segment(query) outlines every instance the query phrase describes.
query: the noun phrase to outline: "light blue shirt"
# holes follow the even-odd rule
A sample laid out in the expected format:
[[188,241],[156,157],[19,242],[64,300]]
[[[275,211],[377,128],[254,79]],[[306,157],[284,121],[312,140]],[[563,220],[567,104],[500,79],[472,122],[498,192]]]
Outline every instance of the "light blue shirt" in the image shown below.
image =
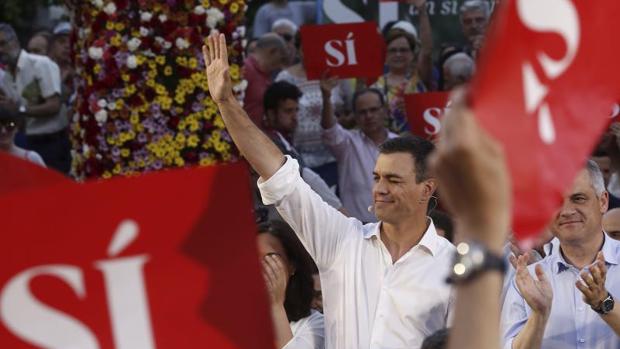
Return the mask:
[[[589,305],[584,302],[582,294],[575,286],[576,281],[580,279],[579,270],[565,261],[561,252],[553,254],[528,267],[531,274],[535,276],[534,265],[540,264],[552,286],[553,292],[553,298],[551,312],[545,331],[542,344],[542,349],[616,349],[620,348],[620,338],[613,331]],[[502,311],[503,349],[510,349],[514,339],[523,328],[532,311],[518,290],[514,279],[507,292]],[[608,237],[605,233],[605,239],[602,250],[604,254],[607,268],[606,285],[607,290],[614,296],[620,297],[620,267],[618,263],[620,259],[620,242]]]

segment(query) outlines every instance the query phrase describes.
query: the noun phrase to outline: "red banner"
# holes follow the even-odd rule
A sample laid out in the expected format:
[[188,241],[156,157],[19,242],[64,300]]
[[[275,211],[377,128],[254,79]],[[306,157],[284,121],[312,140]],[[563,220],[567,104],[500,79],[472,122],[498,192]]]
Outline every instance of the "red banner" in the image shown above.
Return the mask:
[[341,78],[351,78],[358,77],[375,78],[382,75],[384,62],[384,41],[377,29],[376,23],[372,22],[358,23],[301,26],[301,31],[304,66],[306,70],[308,80],[320,79],[324,72],[329,70],[329,75]]
[[60,183],[69,184],[73,183],[69,178],[65,177],[58,172],[48,169],[42,167],[29,161],[25,161],[0,150],[0,197],[7,194],[23,190],[41,188]]
[[173,171],[132,178],[85,184],[56,184],[43,189],[17,192],[0,197],[3,238],[0,274],[0,348],[88,348],[142,349],[161,348],[269,348],[273,347],[267,301],[255,246],[256,229],[252,213],[247,172],[242,165]]
[[407,116],[413,134],[428,139],[436,138],[441,129],[441,119],[449,105],[448,101],[449,97],[449,92],[430,92],[428,93],[405,94],[405,100]]
[[565,189],[571,185],[574,178],[609,121],[610,109],[620,94],[620,72],[617,68],[617,58],[620,54],[620,46],[611,43],[617,42],[617,34],[612,28],[620,9],[620,0],[601,0],[594,5],[589,2],[564,0],[560,1],[511,0],[504,2],[488,38],[471,91],[474,110],[487,130],[502,142],[507,153],[513,184],[514,204],[513,220],[515,233],[522,239],[536,235],[542,230],[561,203]]

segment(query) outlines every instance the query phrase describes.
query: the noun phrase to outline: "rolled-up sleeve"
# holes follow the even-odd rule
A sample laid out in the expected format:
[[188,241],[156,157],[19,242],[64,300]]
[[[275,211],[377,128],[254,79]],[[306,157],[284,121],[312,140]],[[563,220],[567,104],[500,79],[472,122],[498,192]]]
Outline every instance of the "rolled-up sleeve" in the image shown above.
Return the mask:
[[274,204],[282,217],[293,229],[320,269],[325,270],[331,267],[347,240],[352,239],[358,236],[352,230],[362,229],[362,223],[353,218],[348,218],[334,208],[325,203],[301,178],[297,161],[287,155],[286,163],[272,176],[266,180],[259,178],[258,185],[264,205]]
[[501,318],[502,342],[502,349],[511,349],[514,339],[521,331],[525,325],[528,319],[527,306],[523,298],[518,291],[514,277],[507,290],[502,309]]
[[337,159],[341,159],[346,152],[350,142],[351,138],[351,131],[344,129],[338,122],[335,125],[328,129],[324,129],[323,132],[322,137],[325,144],[328,148]]

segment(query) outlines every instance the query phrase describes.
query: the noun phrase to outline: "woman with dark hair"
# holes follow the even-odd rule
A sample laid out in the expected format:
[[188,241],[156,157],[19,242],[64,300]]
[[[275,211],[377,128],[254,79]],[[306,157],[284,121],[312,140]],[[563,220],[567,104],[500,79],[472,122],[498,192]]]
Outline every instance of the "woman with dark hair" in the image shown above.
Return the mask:
[[259,226],[259,234],[257,238],[258,251],[262,261],[263,273],[270,298],[276,348],[297,349],[324,349],[324,322],[323,315],[317,311],[311,309],[314,292],[312,275],[313,271],[311,259],[301,243],[287,224],[281,221],[270,221]]

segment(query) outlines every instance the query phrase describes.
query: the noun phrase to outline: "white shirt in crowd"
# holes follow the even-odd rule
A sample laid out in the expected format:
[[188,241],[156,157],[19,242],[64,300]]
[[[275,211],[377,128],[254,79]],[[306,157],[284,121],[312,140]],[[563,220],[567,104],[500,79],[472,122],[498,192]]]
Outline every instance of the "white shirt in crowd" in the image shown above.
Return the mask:
[[313,309],[310,316],[301,319],[290,324],[293,335],[293,337],[282,349],[325,349],[324,338],[324,319],[323,314]]
[[332,349],[415,349],[420,347],[425,337],[448,325],[453,303],[453,290],[445,281],[450,269],[454,248],[448,241],[437,235],[432,220],[420,242],[394,263],[380,237],[380,223],[363,224],[355,218],[348,218],[322,201],[301,178],[297,161],[288,156],[286,163],[268,180],[259,179],[258,184],[264,204],[275,204],[280,214],[292,227],[318,266],[322,285],[325,322],[326,347]]
[[[40,104],[45,99],[61,93],[61,83],[60,70],[57,64],[48,57],[29,53],[24,50],[21,50],[16,69],[15,77],[8,71],[3,71],[0,83],[0,89],[8,96],[22,104],[27,106]],[[25,131],[27,135],[34,135],[49,134],[62,130],[67,127],[68,123],[66,113],[62,109],[66,107],[63,105],[59,113],[49,117],[26,118],[26,127]]]
[[[372,188],[374,184],[373,174],[374,168],[379,152],[377,145],[360,130],[347,130],[337,123],[332,127],[323,131],[323,140],[337,160],[338,166],[338,184],[343,205],[352,216],[366,222],[376,222],[376,216],[368,211],[368,207],[372,204]],[[388,139],[398,137],[393,133],[388,131]]]
[[47,167],[46,166],[43,159],[37,152],[29,150],[24,149],[16,146],[12,146],[9,152],[12,155],[19,158],[33,163],[43,167]]

